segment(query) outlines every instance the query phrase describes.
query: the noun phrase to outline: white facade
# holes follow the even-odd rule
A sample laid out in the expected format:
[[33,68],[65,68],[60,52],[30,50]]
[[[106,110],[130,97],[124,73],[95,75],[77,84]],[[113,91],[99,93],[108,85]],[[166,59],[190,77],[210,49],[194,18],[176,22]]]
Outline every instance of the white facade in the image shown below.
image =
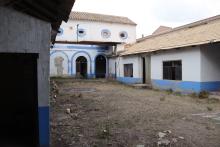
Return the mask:
[[[136,27],[135,25],[121,24],[115,23],[97,22],[81,20],[69,20],[68,23],[62,23],[61,28],[61,34],[57,36],[56,41],[73,42],[79,42],[83,41],[98,42],[103,42],[130,43],[134,43],[136,40]],[[102,36],[102,32],[103,30],[108,30],[110,33],[109,39]],[[85,35],[80,36],[79,34],[77,38],[77,29],[79,30],[83,29],[85,31]],[[120,36],[121,31],[122,32],[127,32],[127,36],[128,35],[126,39],[122,39]],[[78,24],[78,29],[77,27]]]
[[[103,72],[108,76],[112,74],[112,70],[115,70],[115,61],[112,66],[112,60],[115,60],[110,58],[108,60],[107,56],[111,56],[114,53],[124,50],[124,44],[130,43],[134,43],[136,40],[136,25],[132,24],[111,23],[94,21],[80,20],[69,20],[68,23],[62,23],[60,30],[56,38],[56,44],[51,48],[50,55],[50,76],[77,76],[79,72],[77,70],[77,65],[76,61],[78,57],[85,57],[87,62],[86,65],[79,65],[86,66],[86,73],[88,78],[92,78],[96,77],[97,73],[102,71],[98,69],[102,67]],[[99,68],[96,64],[96,58],[102,56],[105,58],[106,66],[104,72],[103,66],[99,64]],[[122,71],[118,71],[118,75],[123,74]],[[124,37],[120,36],[121,32],[125,35]],[[135,76],[137,76],[137,72],[135,69]],[[137,66],[137,61],[135,61],[135,66]],[[108,33],[103,35],[103,32],[107,32]],[[125,62],[129,62],[126,59]],[[99,44],[101,45],[94,45]]]
[[[135,83],[142,83],[142,69],[140,68],[142,64],[141,59],[142,58],[137,55],[133,55],[129,56],[117,57],[109,59],[109,76],[110,74],[113,78],[114,77],[116,73],[116,76],[117,80],[122,82],[130,84]],[[132,64],[133,68],[133,77],[125,77],[124,72],[124,65],[127,64]]]
[[212,46],[206,45],[205,45],[201,47],[201,82],[207,82],[220,81],[220,45],[215,45],[217,46],[211,45]]
[[[153,88],[160,89],[171,89],[175,91],[183,92],[187,93],[198,92],[205,90],[205,91],[209,91],[220,90],[220,48],[220,44],[211,44],[206,45],[176,49],[169,50],[153,52],[149,54],[143,54],[124,56],[116,58],[112,63],[115,62],[117,63],[117,79],[122,82],[130,84],[131,83],[144,83],[144,76],[146,83],[152,83]],[[181,73],[182,77],[181,80],[167,80],[163,79],[163,61],[181,61]],[[124,69],[123,64],[133,63],[133,77],[128,77],[130,78],[124,76]],[[112,68],[110,65],[110,72],[115,73],[115,71],[112,64]],[[151,80],[147,80],[149,75]],[[145,67],[143,65],[143,62],[145,62]],[[143,72],[144,68],[145,68],[145,72]],[[145,58],[145,60],[142,59]]]
[[201,78],[200,72],[201,70],[200,53],[200,49],[199,47],[195,47],[193,48],[189,48],[176,50],[162,51],[164,52],[153,53],[151,56],[151,79],[158,80],[163,80],[163,61],[181,60],[182,62],[182,80],[185,81],[197,81],[199,82]]

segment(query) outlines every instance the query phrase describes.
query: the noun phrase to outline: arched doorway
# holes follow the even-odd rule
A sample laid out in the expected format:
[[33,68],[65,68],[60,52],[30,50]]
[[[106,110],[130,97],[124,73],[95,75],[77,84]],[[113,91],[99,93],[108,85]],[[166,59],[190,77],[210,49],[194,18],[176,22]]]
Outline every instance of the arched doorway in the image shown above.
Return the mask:
[[87,78],[87,59],[83,56],[79,56],[76,60],[76,77],[81,78]]
[[106,58],[102,55],[99,55],[96,57],[95,64],[96,67],[95,68],[96,78],[105,78],[106,72]]

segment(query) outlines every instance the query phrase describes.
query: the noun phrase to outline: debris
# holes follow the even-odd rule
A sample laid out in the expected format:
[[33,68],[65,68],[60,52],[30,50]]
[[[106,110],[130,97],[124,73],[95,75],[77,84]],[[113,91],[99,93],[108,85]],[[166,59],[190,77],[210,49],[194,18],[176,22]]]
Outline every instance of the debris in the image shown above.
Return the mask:
[[67,108],[66,111],[67,114],[70,114],[71,113],[71,109],[69,108]]
[[172,138],[172,142],[175,143],[177,142],[177,138]]
[[166,145],[166,146],[170,144],[170,141],[167,139],[163,139],[159,141],[158,140],[158,145]]
[[138,145],[135,147],[145,147],[145,145]]
[[80,137],[83,137],[83,135],[81,134],[77,135]]
[[177,138],[184,140],[184,137],[180,136]]
[[162,138],[166,136],[166,133],[160,132],[158,134],[159,138]]
[[170,133],[168,134],[172,133],[171,130],[166,130],[162,132],[166,133]]

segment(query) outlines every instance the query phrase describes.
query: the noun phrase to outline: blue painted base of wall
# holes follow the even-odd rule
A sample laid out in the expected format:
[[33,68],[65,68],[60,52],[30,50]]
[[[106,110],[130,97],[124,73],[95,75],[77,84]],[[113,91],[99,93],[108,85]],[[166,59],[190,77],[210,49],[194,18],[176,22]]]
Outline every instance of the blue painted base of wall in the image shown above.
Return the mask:
[[38,109],[39,117],[39,137],[40,147],[49,147],[49,138],[50,134],[49,127],[49,107],[45,107],[47,106],[43,107],[39,107]]
[[212,82],[197,82],[181,81],[163,80],[152,80],[152,84],[153,88],[166,90],[171,89],[174,91],[176,91],[186,93],[191,93],[195,92],[198,93],[202,91],[215,91],[220,90],[220,81]]
[[128,84],[135,84],[142,83],[142,79],[140,78],[126,77],[117,77],[117,80],[123,83]]

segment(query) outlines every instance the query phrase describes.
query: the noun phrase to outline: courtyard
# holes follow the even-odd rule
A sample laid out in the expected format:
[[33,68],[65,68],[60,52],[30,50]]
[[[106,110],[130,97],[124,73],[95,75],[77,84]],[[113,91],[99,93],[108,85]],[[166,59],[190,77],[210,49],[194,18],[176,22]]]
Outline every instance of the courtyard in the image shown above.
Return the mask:
[[51,78],[51,99],[50,116],[51,146],[56,147],[141,147],[167,146],[180,147],[219,147],[220,143],[220,102],[207,99],[201,99],[193,95],[187,96],[183,96],[178,93],[172,93],[172,91],[163,91],[147,89],[139,89],[119,83],[115,81],[101,80],[80,80],[65,78]]

